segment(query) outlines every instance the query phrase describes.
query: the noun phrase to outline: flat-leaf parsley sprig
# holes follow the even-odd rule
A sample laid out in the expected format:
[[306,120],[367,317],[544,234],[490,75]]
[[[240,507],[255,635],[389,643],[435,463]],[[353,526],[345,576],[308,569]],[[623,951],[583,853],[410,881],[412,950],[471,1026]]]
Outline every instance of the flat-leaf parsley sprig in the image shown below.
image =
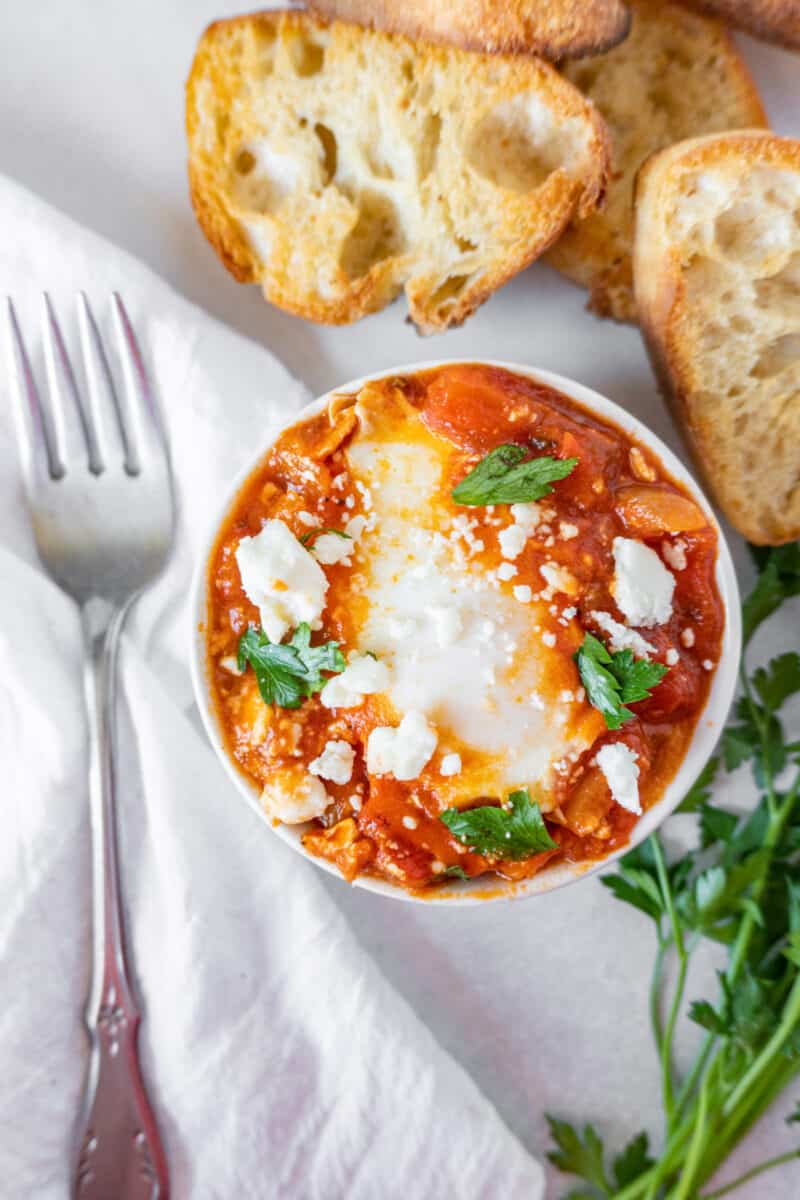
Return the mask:
[[[663,1148],[657,1160],[649,1156],[646,1135],[639,1133],[609,1166],[601,1138],[590,1124],[581,1131],[561,1119],[548,1118],[556,1148],[549,1155],[558,1167],[580,1177],[586,1185],[570,1193],[571,1200],[717,1200],[776,1166],[797,1159],[800,1180],[800,1146],[795,1139],[785,1152],[714,1189],[708,1182],[762,1115],[800,1077],[800,742],[787,739],[782,711],[787,701],[800,691],[800,652],[790,649],[751,671],[741,662],[742,694],[722,738],[720,755],[710,761],[680,807],[699,814],[700,847],[670,862],[657,834],[620,860],[619,871],[600,880],[618,899],[632,905],[654,922],[656,952],[650,996],[650,1018],[661,1069],[664,1116]],[[746,645],[760,625],[790,597],[800,595],[800,543],[754,554],[760,575],[743,608]],[[704,938],[726,947],[726,961],[716,996],[686,1000],[687,969],[692,954]],[[712,789],[722,770],[733,770],[747,763],[751,767],[758,799],[744,816],[712,803]],[[677,1024],[684,1014],[705,1032],[688,1072],[677,1072],[673,1052]],[[800,1121],[800,1103],[786,1121]],[[676,959],[676,971],[665,970],[670,957]]]
[[251,627],[240,638],[238,646],[238,668],[243,672],[249,664],[253,668],[261,696],[265,703],[291,709],[299,707],[304,699],[321,690],[328,679],[321,672],[341,673],[347,665],[337,641],[332,641],[312,647],[310,626],[305,622],[298,625],[287,643],[273,643],[262,630]]

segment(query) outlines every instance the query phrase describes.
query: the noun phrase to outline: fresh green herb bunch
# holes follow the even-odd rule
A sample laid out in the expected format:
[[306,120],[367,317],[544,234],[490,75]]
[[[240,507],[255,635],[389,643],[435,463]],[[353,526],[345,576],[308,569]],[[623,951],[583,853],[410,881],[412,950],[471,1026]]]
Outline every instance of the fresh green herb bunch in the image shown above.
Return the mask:
[[[776,1165],[800,1158],[798,1144],[729,1183],[709,1189],[706,1185],[760,1117],[800,1077],[800,742],[788,742],[780,716],[784,703],[800,689],[800,653],[790,649],[751,672],[741,663],[742,694],[722,738],[720,757],[712,759],[678,810],[699,813],[700,847],[669,863],[657,834],[621,860],[619,872],[601,879],[617,898],[638,909],[654,922],[656,949],[649,1014],[661,1068],[665,1127],[661,1156],[651,1158],[645,1133],[637,1134],[609,1166],[601,1138],[590,1124],[581,1130],[553,1117],[548,1118],[556,1147],[549,1156],[559,1168],[585,1181],[567,1200],[710,1200],[724,1196]],[[725,946],[727,957],[715,998],[693,1000],[687,1016],[705,1031],[691,1068],[679,1079],[673,1060],[673,1041],[684,1003],[689,959],[704,937]],[[754,550],[759,577],[743,608],[745,647],[757,629],[788,597],[800,595],[800,543],[771,550]],[[711,787],[722,768],[729,771],[750,762],[759,799],[743,817],[711,803]],[[800,1104],[787,1117],[787,1122],[800,1122]],[[668,958],[675,958],[677,970],[666,974]],[[800,1165],[795,1192],[800,1196]]]

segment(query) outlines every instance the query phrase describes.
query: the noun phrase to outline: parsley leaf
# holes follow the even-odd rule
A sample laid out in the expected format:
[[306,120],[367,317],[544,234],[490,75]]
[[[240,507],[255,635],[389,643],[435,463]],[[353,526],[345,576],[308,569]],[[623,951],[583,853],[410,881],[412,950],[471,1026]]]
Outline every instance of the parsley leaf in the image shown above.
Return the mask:
[[648,1153],[649,1141],[647,1133],[641,1132],[633,1138],[613,1160],[612,1169],[616,1186],[620,1190],[636,1180],[653,1165],[653,1160]]
[[632,652],[627,649],[610,654],[604,644],[592,634],[587,633],[581,646],[575,655],[579,673],[590,703],[602,713],[609,729],[615,730],[634,715],[625,705],[649,698],[652,689],[662,680],[668,669],[665,665],[644,659],[635,659]]
[[578,1176],[594,1186],[604,1196],[611,1196],[611,1189],[605,1173],[603,1143],[593,1126],[587,1123],[581,1132],[570,1124],[549,1114],[545,1114],[551,1136],[557,1148],[548,1152],[548,1159],[562,1171]]
[[440,815],[440,819],[460,842],[480,854],[509,859],[522,859],[536,853],[559,848],[548,832],[538,804],[531,801],[527,788],[510,793],[508,799],[509,807],[483,806],[463,811],[452,807]]
[[299,539],[302,545],[308,547],[312,541],[320,536],[329,534],[334,535],[342,539],[352,540],[351,536],[345,532],[334,528],[316,528],[310,530],[303,535]]
[[305,698],[320,690],[326,681],[320,673],[324,670],[338,673],[344,670],[346,663],[337,642],[331,641],[319,646],[310,646],[311,629],[307,623],[300,623],[288,643],[272,643],[263,631],[250,627],[240,639],[238,649],[238,666],[243,672],[248,664],[253,667],[261,696],[265,703],[285,708],[298,708]]
[[524,447],[509,443],[495,448],[451,491],[455,503],[472,506],[499,503],[522,503],[541,499],[552,492],[552,483],[567,477],[577,466],[578,458],[557,459],[547,455],[523,461],[527,452]]
[[711,788],[716,778],[720,764],[719,756],[713,756],[700,773],[675,812],[685,813],[694,812],[708,804],[711,794]]
[[778,656],[770,661],[766,668],[761,666],[753,673],[753,683],[765,707],[772,712],[777,712],[788,698],[800,690],[800,653],[789,651]]
[[750,547],[760,573],[755,586],[743,604],[743,631],[745,646],[758,628],[787,598],[800,594],[800,541],[786,545],[769,549]]
[[442,877],[446,877],[455,878],[463,880],[468,880],[470,877],[464,869],[460,865],[456,864],[447,867],[443,872],[441,872]]

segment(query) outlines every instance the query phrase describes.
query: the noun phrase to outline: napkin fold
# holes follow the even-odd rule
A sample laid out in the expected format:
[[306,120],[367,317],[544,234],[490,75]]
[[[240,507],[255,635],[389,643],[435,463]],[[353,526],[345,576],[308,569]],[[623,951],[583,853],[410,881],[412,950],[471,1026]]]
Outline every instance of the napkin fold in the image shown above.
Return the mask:
[[[304,401],[305,391],[266,350],[225,328],[185,301],[140,263],[58,213],[10,180],[0,178],[0,282],[13,295],[39,378],[39,292],[48,289],[65,329],[74,332],[74,292],[85,290],[102,324],[112,289],[122,294],[146,354],[168,427],[178,496],[177,543],[167,571],[135,608],[127,625],[121,660],[119,776],[123,873],[129,943],[144,1014],[141,1036],[143,1067],[166,1146],[175,1200],[229,1200],[233,1197],[371,1200],[383,1196],[542,1199],[543,1173],[452,1057],[448,1056],[364,952],[314,868],[275,838],[234,792],[201,732],[192,701],[187,659],[189,578],[195,554],[227,482],[273,423]],[[82,1017],[90,970],[90,868],[85,726],[81,692],[81,643],[77,609],[41,570],[25,513],[12,431],[8,382],[0,366],[0,756],[3,772],[0,865],[0,1173],[4,1193],[32,1200],[60,1200],[67,1195],[87,1054]]]

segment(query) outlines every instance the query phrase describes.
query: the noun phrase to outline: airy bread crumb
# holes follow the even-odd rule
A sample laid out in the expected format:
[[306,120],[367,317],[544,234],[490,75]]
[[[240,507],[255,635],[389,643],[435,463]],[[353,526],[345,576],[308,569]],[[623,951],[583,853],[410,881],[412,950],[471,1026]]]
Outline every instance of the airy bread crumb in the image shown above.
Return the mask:
[[755,130],[691,139],[658,154],[645,165],[638,182],[634,273],[641,323],[653,360],[709,486],[728,518],[752,543],[777,545],[800,537],[800,142]]
[[609,152],[605,127],[593,107],[551,67],[536,58],[492,56],[422,44],[337,22],[328,25],[301,12],[266,12],[211,25],[201,40],[186,89],[191,195],[201,227],[227,267],[241,281],[260,283],[268,300],[301,316],[328,323],[348,323],[386,305],[405,287],[411,318],[423,333],[459,324],[496,289],[538,256],[555,240],[573,215],[589,213],[604,194]]
[[563,73],[596,103],[607,124],[612,142],[612,172],[605,207],[581,223],[574,222],[548,255],[551,265],[590,290],[590,308],[600,315],[628,322],[636,319],[632,282],[633,189],[636,172],[650,154],[688,136],[734,128],[766,126],[766,116],[746,67],[726,29],[720,23],[659,0],[633,0],[633,26],[627,40],[610,53],[588,61],[566,65]]

